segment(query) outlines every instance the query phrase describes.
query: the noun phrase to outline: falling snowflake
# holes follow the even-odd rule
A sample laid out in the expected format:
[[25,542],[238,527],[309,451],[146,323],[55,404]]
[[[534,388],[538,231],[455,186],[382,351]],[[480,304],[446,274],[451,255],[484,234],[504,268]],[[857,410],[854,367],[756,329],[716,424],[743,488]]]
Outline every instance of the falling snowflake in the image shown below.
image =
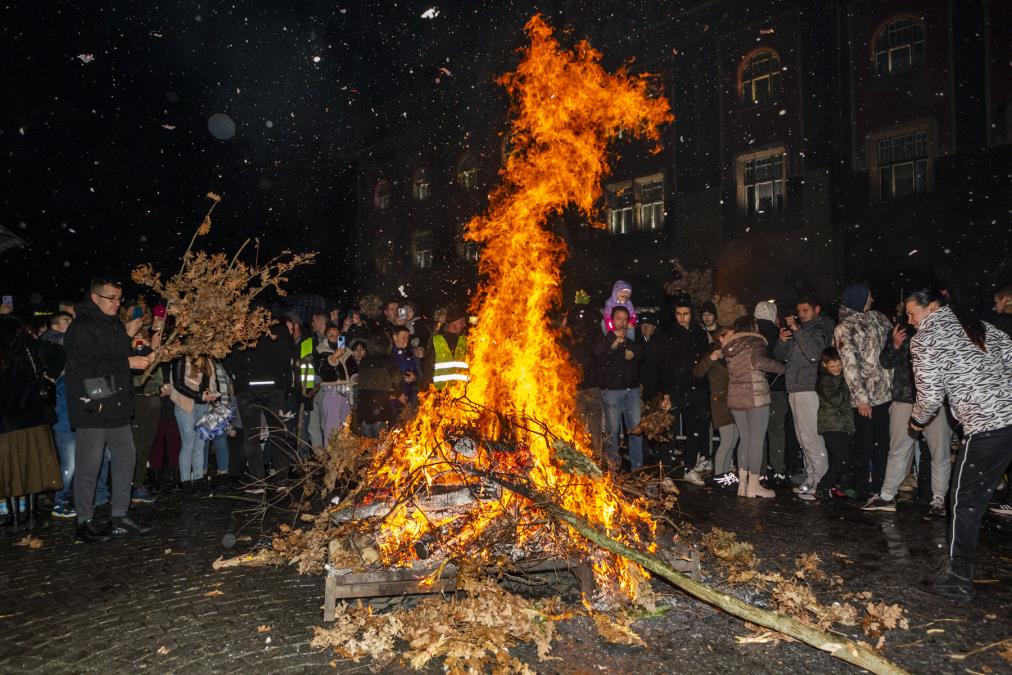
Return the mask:
[[94,61],[96,59],[92,53],[81,53],[83,54],[78,54],[76,58],[80,60],[84,64],[88,64]]
[[421,14],[421,18],[428,19],[433,19],[439,16],[440,12],[436,7],[430,7]]

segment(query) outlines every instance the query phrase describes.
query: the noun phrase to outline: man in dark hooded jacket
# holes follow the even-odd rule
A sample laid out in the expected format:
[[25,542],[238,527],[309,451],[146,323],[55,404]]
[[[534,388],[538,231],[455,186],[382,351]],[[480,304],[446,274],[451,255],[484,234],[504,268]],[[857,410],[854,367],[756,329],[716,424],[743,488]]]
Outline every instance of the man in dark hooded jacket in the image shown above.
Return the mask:
[[663,396],[662,407],[675,417],[675,424],[677,428],[677,417],[681,415],[686,442],[683,458],[685,467],[685,479],[693,484],[704,485],[702,473],[713,468],[708,458],[709,407],[708,383],[691,375],[693,368],[704,352],[708,351],[709,341],[707,334],[693,314],[691,299],[685,296],[674,299],[675,322],[665,338],[665,343],[660,356],[660,385]]

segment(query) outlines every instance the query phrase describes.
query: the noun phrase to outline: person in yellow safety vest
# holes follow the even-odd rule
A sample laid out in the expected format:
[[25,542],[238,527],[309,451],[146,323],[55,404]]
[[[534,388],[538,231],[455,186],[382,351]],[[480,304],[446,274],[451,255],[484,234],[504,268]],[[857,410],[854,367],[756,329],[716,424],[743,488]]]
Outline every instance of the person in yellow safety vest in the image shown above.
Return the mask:
[[425,352],[422,366],[423,374],[421,385],[424,390],[430,383],[438,389],[442,389],[455,382],[469,382],[469,367],[467,363],[467,336],[465,332],[468,320],[466,311],[462,306],[452,305],[447,310],[446,321],[439,331],[433,335]]
[[302,395],[308,398],[312,398],[315,393],[316,385],[316,377],[314,365],[314,342],[312,337],[301,340],[300,347],[300,353],[298,362],[299,368],[299,381]]

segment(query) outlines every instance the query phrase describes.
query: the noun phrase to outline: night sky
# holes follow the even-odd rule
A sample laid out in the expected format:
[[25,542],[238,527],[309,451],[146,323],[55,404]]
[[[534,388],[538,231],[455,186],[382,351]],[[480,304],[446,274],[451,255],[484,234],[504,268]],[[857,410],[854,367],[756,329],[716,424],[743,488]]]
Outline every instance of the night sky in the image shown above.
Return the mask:
[[0,30],[6,83],[0,137],[6,161],[1,224],[30,243],[28,248],[3,255],[0,283],[24,305],[32,292],[41,293],[48,305],[61,297],[78,297],[92,274],[110,272],[125,278],[136,263],[151,262],[159,269],[172,270],[208,204],[207,191],[223,195],[205,249],[231,251],[247,237],[261,237],[264,250],[320,250],[321,263],[292,281],[295,288],[331,294],[348,284],[355,213],[354,152],[377,139],[419,122],[418,116],[450,114],[454,100],[500,73],[523,40],[522,25],[536,7],[529,3],[359,1],[206,3],[184,2],[24,2],[3,6]]

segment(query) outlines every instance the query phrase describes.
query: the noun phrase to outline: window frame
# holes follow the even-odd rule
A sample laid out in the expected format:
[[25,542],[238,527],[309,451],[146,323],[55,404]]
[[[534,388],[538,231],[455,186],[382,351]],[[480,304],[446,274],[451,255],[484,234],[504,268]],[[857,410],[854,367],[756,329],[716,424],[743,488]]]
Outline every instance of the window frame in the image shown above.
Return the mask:
[[[412,268],[419,270],[425,270],[432,269],[434,261],[434,242],[431,230],[423,230],[414,233],[412,236]],[[420,246],[420,242],[428,243],[427,247]]]
[[[635,200],[633,180],[625,180],[611,183],[605,186],[607,214],[607,225],[609,232],[613,235],[626,235],[634,232],[636,223],[635,212]],[[616,204],[616,198],[622,198],[622,204]],[[627,198],[629,203],[624,203]]]
[[[900,14],[891,16],[878,27],[874,33],[870,45],[871,65],[876,77],[883,79],[889,79],[901,77],[923,67],[926,61],[926,30],[925,23],[922,17],[910,14]],[[903,22],[908,22],[913,30],[919,30],[919,41],[914,34],[909,42],[880,46],[880,42],[890,39],[890,30]],[[908,50],[908,65],[901,70],[894,67],[894,56],[903,50]],[[884,71],[880,62],[885,56],[885,66]]]
[[[663,173],[638,177],[633,181],[636,222],[636,231],[656,231],[663,230],[665,226],[665,200],[666,194],[665,177]],[[643,194],[645,189],[655,190],[659,189],[659,195],[654,194],[648,195],[654,198],[647,202]],[[648,212],[654,216],[648,220],[646,216]],[[645,188],[648,184],[651,188]]]
[[[778,144],[762,149],[738,155],[735,159],[737,204],[739,214],[748,217],[762,217],[786,211],[789,207],[787,188],[789,172],[789,159],[786,145]],[[756,162],[769,160],[771,174],[767,179],[759,180],[756,175],[757,167]],[[769,195],[772,208],[759,210],[758,187],[763,185],[763,192]],[[772,171],[779,162],[780,168],[780,177],[773,176]],[[751,171],[751,182],[747,181]]]
[[480,167],[476,156],[470,152],[462,154],[455,169],[454,178],[457,185],[466,190],[470,190],[475,189],[478,185],[478,178],[480,171]]
[[[866,154],[868,158],[870,190],[874,200],[878,202],[894,202],[929,194],[934,191],[934,167],[937,150],[937,130],[932,120],[919,120],[907,124],[880,129],[868,135]],[[911,188],[909,192],[897,193],[897,167],[904,167],[904,171],[909,170]],[[893,145],[898,145],[902,155],[897,162]],[[907,137],[911,152],[904,151],[902,144]],[[886,143],[888,143],[888,157],[884,152]],[[883,189],[888,179],[889,191]]]
[[[373,207],[380,211],[385,211],[390,208],[392,200],[392,185],[388,179],[380,178],[375,183],[373,191]],[[386,188],[385,194],[381,196],[380,192],[381,188]]]
[[[739,63],[737,82],[737,91],[739,102],[745,105],[759,105],[777,101],[783,92],[782,75],[784,69],[782,60],[779,52],[771,47],[763,46],[754,49],[744,55]],[[760,74],[750,74],[750,77],[746,77],[746,73],[753,67],[753,63],[760,55],[769,54],[776,63],[775,68]],[[760,81],[765,81],[767,94],[763,100],[756,97],[756,83]],[[749,92],[746,96],[746,87]]]
[[412,176],[412,196],[415,201],[425,201],[431,198],[432,194],[432,181],[429,169],[425,166],[421,166],[417,168]]

